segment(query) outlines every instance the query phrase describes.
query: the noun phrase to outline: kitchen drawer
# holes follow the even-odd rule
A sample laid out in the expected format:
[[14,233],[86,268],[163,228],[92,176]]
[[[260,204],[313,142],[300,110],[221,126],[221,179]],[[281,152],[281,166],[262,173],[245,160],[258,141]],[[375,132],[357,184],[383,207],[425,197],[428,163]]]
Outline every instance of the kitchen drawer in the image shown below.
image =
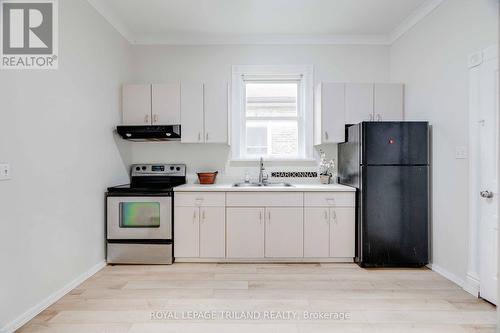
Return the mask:
[[225,207],[225,193],[218,193],[196,192],[190,192],[188,193],[175,193],[174,198],[174,206],[181,207],[191,207],[195,206],[208,207]]
[[276,207],[303,206],[303,193],[299,192],[288,193],[280,192],[271,193],[255,192],[249,192],[245,193],[239,192],[227,192],[226,205],[229,207]]
[[312,192],[310,193],[304,193],[304,206],[309,207],[324,207],[328,206],[337,207],[355,207],[355,192]]

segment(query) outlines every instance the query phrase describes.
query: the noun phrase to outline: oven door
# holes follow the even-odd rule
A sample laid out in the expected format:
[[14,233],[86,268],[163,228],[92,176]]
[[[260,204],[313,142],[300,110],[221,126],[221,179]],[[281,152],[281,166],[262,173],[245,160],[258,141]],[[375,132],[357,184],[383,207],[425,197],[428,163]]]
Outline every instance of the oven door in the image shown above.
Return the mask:
[[135,197],[107,196],[107,239],[122,240],[128,240],[132,239],[136,240],[159,239],[167,240],[172,239],[172,198],[161,196],[141,196]]

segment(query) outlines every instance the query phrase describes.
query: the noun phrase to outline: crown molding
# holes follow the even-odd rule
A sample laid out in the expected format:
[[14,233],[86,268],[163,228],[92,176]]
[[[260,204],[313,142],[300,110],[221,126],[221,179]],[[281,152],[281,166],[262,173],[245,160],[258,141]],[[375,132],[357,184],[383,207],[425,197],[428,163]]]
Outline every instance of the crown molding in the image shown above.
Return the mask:
[[107,20],[109,24],[117,30],[128,42],[132,44],[134,40],[130,31],[121,20],[117,17],[113,11],[105,1],[99,0],[87,0],[90,5],[102,16]]
[[148,35],[138,35],[132,43],[138,45],[388,45],[389,41],[387,35],[311,35],[289,34],[271,34],[259,35],[237,35],[233,36],[223,35],[158,35],[154,36]]
[[224,35],[194,35],[174,34],[152,35],[134,35],[116,15],[106,2],[105,0],[87,0],[94,9],[100,14],[130,43],[134,45],[383,45],[390,46],[401,37],[442,4],[445,0],[427,0],[406,18],[394,29],[388,34],[363,35],[305,34],[276,34],[236,35],[232,36]]
[[391,45],[406,33],[437,8],[445,1],[443,0],[428,0],[420,6],[407,17],[389,34],[388,39]]

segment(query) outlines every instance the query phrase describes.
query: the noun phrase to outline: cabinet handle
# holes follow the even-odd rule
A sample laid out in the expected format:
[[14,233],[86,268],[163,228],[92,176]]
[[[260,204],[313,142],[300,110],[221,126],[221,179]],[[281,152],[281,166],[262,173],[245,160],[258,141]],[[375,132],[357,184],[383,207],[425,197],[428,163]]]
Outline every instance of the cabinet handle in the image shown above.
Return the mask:
[[158,121],[158,115],[155,114],[153,117],[153,123],[157,123]]
[[327,198],[326,200],[328,205],[329,205],[333,206],[335,202],[335,199],[333,198]]
[[270,223],[271,217],[271,213],[272,212],[268,211],[268,219]]
[[382,118],[381,114],[377,114],[377,121],[381,121],[382,119]]
[[201,141],[201,132],[199,132],[198,135],[198,141]]
[[337,210],[333,209],[333,220],[336,225],[338,223],[337,218],[336,211]]
[[202,219],[205,220],[205,215],[206,217],[205,213],[205,210],[202,210]]
[[373,121],[374,119],[374,115],[373,114],[369,114],[369,121]]
[[197,214],[196,213],[196,208],[193,212],[193,223],[195,223]]
[[146,124],[150,123],[149,119],[149,115],[145,115],[145,117],[144,121]]
[[262,222],[262,211],[259,211],[259,220],[261,224]]
[[329,136],[327,131],[325,131],[325,140],[328,141],[329,140]]
[[324,219],[327,220],[328,220],[328,210],[325,209],[324,214]]
[[209,139],[209,135],[210,134],[206,133],[206,140],[208,143]]

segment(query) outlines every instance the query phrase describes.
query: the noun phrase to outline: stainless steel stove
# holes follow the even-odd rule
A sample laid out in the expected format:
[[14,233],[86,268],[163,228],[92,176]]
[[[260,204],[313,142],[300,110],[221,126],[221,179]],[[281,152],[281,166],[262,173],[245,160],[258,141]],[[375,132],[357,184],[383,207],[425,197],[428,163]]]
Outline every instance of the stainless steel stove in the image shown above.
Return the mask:
[[123,185],[108,188],[106,195],[107,235],[107,262],[114,264],[171,264],[173,260],[173,188],[186,183],[186,166],[182,164],[136,164],[131,167],[131,184]]

